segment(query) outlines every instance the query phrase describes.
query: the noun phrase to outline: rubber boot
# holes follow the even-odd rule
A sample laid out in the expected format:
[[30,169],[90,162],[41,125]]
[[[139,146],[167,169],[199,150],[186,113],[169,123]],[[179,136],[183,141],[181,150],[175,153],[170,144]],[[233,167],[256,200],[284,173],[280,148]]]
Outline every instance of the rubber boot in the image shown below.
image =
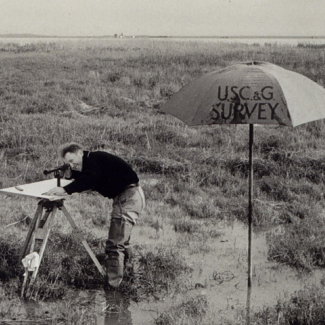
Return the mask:
[[129,241],[131,232],[133,225],[126,220],[118,218],[112,218],[111,221],[108,239],[106,243],[106,255],[107,253],[106,267],[107,281],[110,286],[116,289],[120,284],[123,278],[124,264],[125,255],[126,247],[129,247]]
[[124,256],[119,255],[121,256],[109,256],[106,260],[106,271],[107,281],[108,285],[114,288],[118,288],[123,279],[124,263]]

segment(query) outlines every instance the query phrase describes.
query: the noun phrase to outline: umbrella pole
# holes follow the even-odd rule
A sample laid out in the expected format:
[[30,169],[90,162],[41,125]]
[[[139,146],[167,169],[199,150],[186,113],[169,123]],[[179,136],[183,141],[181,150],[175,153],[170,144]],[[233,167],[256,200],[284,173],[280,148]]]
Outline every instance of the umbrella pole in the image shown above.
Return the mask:
[[247,293],[246,316],[246,324],[249,325],[250,323],[250,305],[252,285],[252,260],[251,256],[252,238],[252,226],[253,204],[253,148],[254,124],[249,124],[249,191],[248,214],[248,282]]

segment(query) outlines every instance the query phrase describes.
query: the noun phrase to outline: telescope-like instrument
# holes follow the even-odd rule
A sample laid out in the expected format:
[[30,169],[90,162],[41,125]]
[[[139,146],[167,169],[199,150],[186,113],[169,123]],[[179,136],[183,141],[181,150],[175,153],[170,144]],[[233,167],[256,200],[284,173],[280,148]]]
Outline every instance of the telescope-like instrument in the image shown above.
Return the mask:
[[70,169],[70,165],[68,164],[64,164],[64,165],[56,167],[56,168],[49,170],[44,170],[44,174],[47,175],[53,172],[64,171],[66,171],[69,167]]
[[57,167],[50,170],[45,170],[42,172],[46,175],[51,174],[49,173],[54,173],[55,178],[57,178],[57,186],[60,187],[60,179],[64,176],[64,172],[71,167],[70,166],[69,164],[64,164],[62,165]]

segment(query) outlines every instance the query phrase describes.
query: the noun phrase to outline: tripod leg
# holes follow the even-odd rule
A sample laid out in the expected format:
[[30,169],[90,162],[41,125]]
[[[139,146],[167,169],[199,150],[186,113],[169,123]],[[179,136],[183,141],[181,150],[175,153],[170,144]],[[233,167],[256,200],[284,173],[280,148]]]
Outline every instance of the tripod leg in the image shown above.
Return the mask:
[[[42,215],[43,211],[42,211],[41,211],[36,221],[35,228],[33,232],[31,242],[30,249],[30,253],[33,253],[35,247],[35,243],[37,238],[36,233],[37,235],[37,231],[39,227],[41,219],[42,219]],[[43,210],[43,208],[41,209]]]
[[21,293],[21,298],[23,298],[26,285],[28,276],[28,269],[26,266],[25,270],[23,283]]
[[52,211],[48,210],[44,213],[44,215],[40,221],[39,228],[43,228],[43,227],[47,220],[49,216],[49,215],[51,212]]
[[31,238],[33,234],[37,221],[41,215],[42,211],[43,208],[41,204],[39,204],[36,211],[35,215],[29,228],[29,231],[24,244],[23,248],[21,252],[20,259],[24,257],[26,254],[28,247],[30,243]]
[[47,222],[44,226],[44,231],[46,231],[45,236],[42,243],[39,253],[39,264],[35,269],[33,272],[30,283],[29,287],[33,285],[36,279],[38,272],[43,256],[47,243],[50,233],[52,225],[57,209],[57,208],[55,205],[52,211],[52,212],[47,215]]
[[72,227],[75,233],[81,241],[85,248],[89,254],[91,258],[95,264],[101,275],[104,276],[106,275],[104,270],[103,268],[96,257],[86,241],[81,234],[80,231],[69,213],[63,205],[62,206],[60,209],[61,209]]
[[[42,214],[43,209],[42,202],[40,202],[36,211],[35,215],[31,224],[29,230],[23,249],[22,248],[20,259],[22,259],[26,254],[28,247],[31,241],[30,253],[31,252],[32,253],[34,249],[35,241],[35,232],[38,227]],[[23,283],[21,293],[21,297],[25,296],[24,295],[25,290],[29,274],[28,267],[26,267],[25,270]]]

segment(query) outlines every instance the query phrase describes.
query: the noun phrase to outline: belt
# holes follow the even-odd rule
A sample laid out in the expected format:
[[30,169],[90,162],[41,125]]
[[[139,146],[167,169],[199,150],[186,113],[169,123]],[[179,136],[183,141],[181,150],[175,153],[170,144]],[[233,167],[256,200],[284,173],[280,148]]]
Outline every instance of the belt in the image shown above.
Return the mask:
[[139,183],[132,183],[134,184],[130,184],[124,188],[126,189],[124,190],[131,188],[140,186],[139,185]]

